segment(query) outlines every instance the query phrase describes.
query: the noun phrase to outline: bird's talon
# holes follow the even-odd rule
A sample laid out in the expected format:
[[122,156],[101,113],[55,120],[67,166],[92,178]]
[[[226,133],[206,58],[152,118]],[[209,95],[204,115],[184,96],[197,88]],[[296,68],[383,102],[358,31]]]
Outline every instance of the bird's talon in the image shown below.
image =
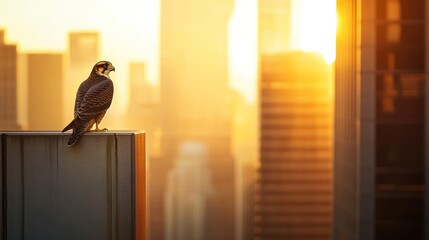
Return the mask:
[[101,130],[107,132],[109,130],[106,128],[104,128]]

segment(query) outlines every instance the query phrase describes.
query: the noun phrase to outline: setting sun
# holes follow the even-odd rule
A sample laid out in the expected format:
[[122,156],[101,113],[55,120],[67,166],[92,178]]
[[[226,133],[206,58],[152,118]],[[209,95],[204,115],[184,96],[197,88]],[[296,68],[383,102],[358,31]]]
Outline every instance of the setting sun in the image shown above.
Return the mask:
[[330,0],[322,1],[318,0],[300,0],[296,1],[293,1],[292,8],[292,48],[308,51],[315,51],[321,53],[329,64],[335,60],[335,44],[337,20],[336,17],[336,0]]

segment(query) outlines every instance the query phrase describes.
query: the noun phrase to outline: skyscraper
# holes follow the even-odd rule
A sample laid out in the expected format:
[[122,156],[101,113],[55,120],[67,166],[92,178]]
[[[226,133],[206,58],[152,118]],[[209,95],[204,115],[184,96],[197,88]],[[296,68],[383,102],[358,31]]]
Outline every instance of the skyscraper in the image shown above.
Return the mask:
[[129,65],[129,95],[130,97],[128,107],[123,125],[124,125],[131,129],[143,129],[149,133],[146,137],[146,147],[149,158],[153,157],[154,146],[155,144],[155,139],[158,134],[160,125],[159,120],[159,100],[156,95],[156,87],[147,80],[146,67],[145,62],[131,62]]
[[[69,63],[72,70],[76,69],[79,70],[82,68],[87,68],[89,63],[92,67],[98,59],[99,55],[99,32],[71,32],[68,39],[69,59]],[[88,73],[84,71],[85,75]]]
[[17,118],[17,52],[16,45],[6,44],[4,38],[5,34],[5,30],[0,30],[0,129],[8,130],[13,129],[19,129]]
[[229,240],[234,238],[234,163],[232,158],[230,144],[231,125],[230,92],[227,79],[227,35],[228,23],[233,4],[233,0],[212,0],[208,1],[190,0],[181,0],[177,1],[163,0],[161,4],[160,58],[160,93],[161,101],[160,114],[162,127],[161,154],[160,159],[151,162],[151,183],[149,196],[150,214],[149,225],[151,239],[162,239],[166,232],[165,225],[164,196],[166,189],[166,179],[167,173],[173,166],[176,160],[179,146],[190,141],[198,143],[207,150],[207,167],[211,174],[211,180],[214,193],[206,199],[205,216],[202,220],[204,228],[204,240]]
[[332,153],[332,96],[331,87],[332,71],[331,66],[324,61],[322,56],[315,53],[306,53],[293,50],[292,41],[293,37],[293,9],[300,1],[288,0],[259,0],[259,53],[260,67],[259,86],[260,136],[260,165],[255,190],[254,225],[253,235],[255,239],[330,239],[331,235]]
[[429,239],[429,194],[427,181],[429,180],[428,143],[429,130],[427,126],[428,118],[427,105],[429,54],[428,42],[427,13],[428,1],[422,0],[410,1],[394,0],[372,1],[368,0],[356,1],[339,0],[337,6],[340,22],[337,36],[335,124],[335,138],[334,229],[334,239],[360,239],[364,240],[383,239]]
[[211,172],[207,167],[207,150],[204,145],[197,142],[185,142],[179,148],[178,158],[175,162],[175,165],[168,174],[168,180],[166,186],[167,187],[165,195],[166,207],[166,240],[198,240],[206,238],[206,224],[203,220],[211,216],[206,216],[207,212],[207,200],[213,193],[211,178]]
[[23,76],[27,82],[28,86],[28,128],[31,130],[60,130],[64,127],[63,122],[62,110],[63,106],[63,53],[31,53],[22,56],[21,64],[25,64],[26,70]]
[[232,135],[233,156],[236,163],[235,172],[237,191],[235,195],[236,208],[235,210],[237,214],[236,216],[237,240],[254,240],[253,232],[254,226],[253,222],[254,218],[254,196],[255,178],[256,174],[255,170],[259,155],[259,151],[258,147],[259,141],[258,135],[259,129],[259,125],[257,107],[257,102],[248,103],[244,96],[237,91],[234,91],[233,96],[233,111],[234,116],[233,120]]
[[129,92],[130,100],[131,104],[144,104],[157,102],[156,91],[155,87],[147,80],[146,67],[145,62],[131,62],[129,65]]
[[256,189],[255,216],[255,227],[254,234],[257,239],[331,239],[331,203],[332,119],[332,98],[330,94],[331,84],[331,67],[324,60],[322,56],[314,53],[288,52],[261,56],[260,99],[260,161],[259,176]]
[[80,83],[88,77],[93,66],[99,59],[99,33],[97,32],[87,31],[89,32],[70,32],[68,38],[68,62],[66,63],[68,75],[66,75],[67,79],[65,82],[65,98],[66,96],[64,116],[66,120],[71,118],[73,114],[71,110],[74,108],[75,95]]
[[292,16],[292,5],[294,0],[259,0],[259,41],[260,51],[267,53],[283,52],[291,50]]

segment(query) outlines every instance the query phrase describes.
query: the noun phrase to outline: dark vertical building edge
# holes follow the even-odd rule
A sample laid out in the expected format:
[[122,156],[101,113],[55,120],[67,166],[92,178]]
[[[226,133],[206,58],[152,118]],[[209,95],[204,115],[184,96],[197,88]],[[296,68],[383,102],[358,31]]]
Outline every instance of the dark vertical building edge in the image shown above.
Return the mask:
[[[118,141],[117,134],[114,134],[114,138],[115,156],[115,169],[116,167],[115,174],[116,178],[115,179],[115,201],[118,205],[119,199],[119,195],[118,197],[119,190],[119,186],[118,188],[119,182],[118,161]],[[118,232],[119,226],[119,220],[120,222],[119,215],[119,209],[120,208],[116,207],[115,212],[116,219],[115,220],[115,229],[117,229],[116,234],[114,237],[114,239],[119,239],[119,230]]]
[[2,176],[2,187],[1,191],[2,195],[1,197],[2,201],[1,222],[1,233],[2,239],[7,239],[7,186],[7,160],[6,162],[7,153],[6,134],[1,134],[1,164],[2,170],[1,168]]
[[132,212],[131,217],[132,217],[131,221],[132,223],[131,228],[132,238],[137,240],[137,217],[136,210],[137,202],[136,195],[137,190],[136,177],[136,168],[135,170],[136,164],[136,156],[135,152],[136,144],[136,139],[137,135],[135,137],[131,139],[131,146],[132,154],[135,156],[132,156],[133,162],[131,162],[131,178],[132,182],[131,191],[132,197],[131,199],[132,203],[131,208]]
[[[426,72],[425,86],[426,95],[425,98],[425,137],[424,141],[425,150],[424,155],[425,153],[425,158],[424,162],[425,168],[425,195],[424,197],[425,205],[424,222],[425,226],[429,226],[429,139],[428,141],[429,133],[429,128],[427,123],[429,118],[429,78]],[[426,71],[429,69],[429,61],[426,56],[429,56],[429,46],[426,41],[429,41],[429,31],[427,26],[427,22],[429,18],[429,4],[428,0],[426,0],[424,4],[425,16],[425,38],[426,36],[425,44],[425,51],[426,61],[425,65]],[[429,239],[429,227],[424,227],[424,239]]]

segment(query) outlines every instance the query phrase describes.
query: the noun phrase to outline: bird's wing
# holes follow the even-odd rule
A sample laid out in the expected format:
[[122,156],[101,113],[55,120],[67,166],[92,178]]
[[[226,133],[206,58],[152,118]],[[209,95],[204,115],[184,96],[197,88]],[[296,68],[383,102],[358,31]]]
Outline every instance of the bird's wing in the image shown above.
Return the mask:
[[76,118],[78,115],[78,110],[82,103],[84,97],[88,91],[90,87],[87,81],[83,81],[80,85],[76,94],[74,110],[74,117]]
[[79,107],[77,111],[78,117],[83,120],[90,120],[96,115],[106,110],[110,107],[112,101],[113,95],[113,84],[111,80],[106,79],[98,83],[90,88],[87,92],[83,98]]

